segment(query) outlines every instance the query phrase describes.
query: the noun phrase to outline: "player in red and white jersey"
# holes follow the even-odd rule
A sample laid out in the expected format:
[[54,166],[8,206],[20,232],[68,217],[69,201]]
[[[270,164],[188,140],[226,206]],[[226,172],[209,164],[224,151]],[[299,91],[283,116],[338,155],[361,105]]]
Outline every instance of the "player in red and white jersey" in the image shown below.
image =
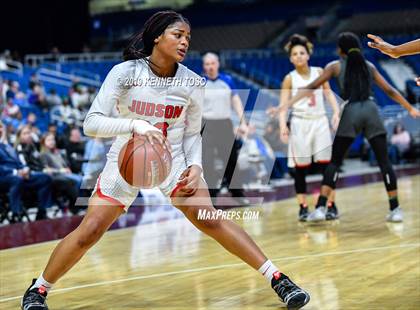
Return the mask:
[[[85,120],[84,131],[88,136],[117,137],[107,156],[107,162],[98,180],[89,204],[87,213],[79,226],[59,243],[53,252],[45,269],[38,279],[35,278],[22,299],[22,310],[47,309],[46,298],[48,292],[55,283],[80,260],[90,247],[94,245],[117,218],[124,213],[136,197],[140,189],[129,185],[120,176],[117,161],[118,154],[123,144],[135,133],[146,136],[150,141],[163,144],[172,151],[173,162],[172,169],[168,177],[160,186],[161,191],[172,199],[172,204],[184,213],[187,218],[199,229],[216,240],[227,250],[261,273],[268,281],[277,294],[287,305],[289,309],[298,309],[309,302],[309,294],[297,286],[268,259],[244,230],[232,221],[218,216],[212,204],[206,184],[202,176],[201,159],[201,104],[203,96],[203,89],[198,80],[195,84],[188,79],[200,78],[180,63],[184,58],[188,49],[190,40],[190,23],[181,15],[172,11],[163,11],[155,14],[145,23],[143,31],[136,36],[124,52],[125,62],[114,67],[105,80]],[[201,220],[198,214],[212,215]],[[166,83],[156,82],[160,78],[166,78]]]
[[[281,139],[284,143],[288,143],[288,166],[295,169],[294,177],[295,189],[299,207],[299,221],[306,221],[309,213],[306,196],[307,192],[306,173],[312,162],[318,163],[323,171],[331,158],[331,151],[332,141],[330,128],[324,104],[324,95],[333,109],[332,126],[336,130],[339,120],[339,110],[336,99],[331,90],[328,81],[315,91],[311,97],[302,99],[293,106],[290,115],[290,123],[287,127],[287,111],[283,110],[279,117]],[[290,97],[295,95],[299,88],[303,88],[320,76],[323,68],[309,66],[309,61],[313,46],[305,36],[294,34],[290,38],[285,48],[295,69],[288,74],[283,81],[280,96],[280,105],[286,103]],[[330,194],[328,219],[334,219],[338,217],[335,206],[334,193]]]

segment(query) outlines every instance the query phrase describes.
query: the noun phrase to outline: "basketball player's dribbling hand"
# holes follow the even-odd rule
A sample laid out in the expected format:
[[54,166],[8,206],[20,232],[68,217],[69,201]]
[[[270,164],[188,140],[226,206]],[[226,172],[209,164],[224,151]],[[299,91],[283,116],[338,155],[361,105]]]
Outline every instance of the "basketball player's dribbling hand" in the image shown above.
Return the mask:
[[420,111],[417,109],[413,107],[414,108],[410,109],[409,113],[411,117],[415,118],[419,118],[420,116]]
[[153,145],[156,141],[164,148],[171,152],[171,147],[169,141],[166,139],[161,130],[156,127],[152,125],[148,122],[143,120],[133,120],[132,123],[132,130],[134,134],[143,135],[147,138],[148,142]]
[[289,135],[289,130],[287,126],[281,126],[280,129],[280,139],[282,143],[286,144],[288,143]]
[[148,131],[144,134],[147,138],[150,143],[153,144],[157,141],[160,144],[166,149],[170,152],[171,152],[171,147],[169,142],[160,131],[150,130],[152,131]]
[[187,196],[190,196],[194,194],[198,188],[202,171],[200,167],[196,165],[191,165],[193,166],[188,167],[181,175],[177,183],[178,186],[182,186],[180,190],[178,190]]

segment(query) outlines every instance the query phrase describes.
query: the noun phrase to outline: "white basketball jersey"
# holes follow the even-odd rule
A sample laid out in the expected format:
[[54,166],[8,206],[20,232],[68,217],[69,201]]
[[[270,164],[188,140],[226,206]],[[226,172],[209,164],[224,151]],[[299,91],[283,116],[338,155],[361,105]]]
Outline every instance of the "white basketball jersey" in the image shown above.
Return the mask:
[[[292,107],[292,115],[311,118],[312,117],[322,116],[326,114],[324,104],[324,100],[322,86],[313,92],[313,94],[309,97],[302,99],[294,104]],[[310,67],[310,75],[309,79],[305,79],[295,70],[290,73],[292,81],[292,96],[296,95],[299,88],[303,88],[312,82],[319,77],[319,70],[315,67]]]
[[[172,156],[174,157],[184,152],[183,146],[184,136],[199,135],[201,128],[201,113],[204,88],[197,83],[203,79],[180,63],[175,76],[164,83],[155,76],[144,59],[126,61],[113,67],[107,76],[87,115],[86,120],[95,115],[111,116],[113,113],[116,119],[122,119],[129,125],[129,119],[139,119],[147,121],[161,130],[168,139],[172,147]],[[108,154],[108,158],[113,157],[117,158],[120,150],[124,143],[131,137],[131,133],[118,135]]]

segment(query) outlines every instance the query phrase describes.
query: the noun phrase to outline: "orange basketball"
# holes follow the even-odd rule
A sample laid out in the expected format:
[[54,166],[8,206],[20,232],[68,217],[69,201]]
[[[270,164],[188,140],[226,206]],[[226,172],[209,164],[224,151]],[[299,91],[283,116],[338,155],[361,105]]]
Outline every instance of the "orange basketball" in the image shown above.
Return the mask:
[[158,186],[167,178],[171,170],[172,162],[172,158],[170,152],[157,142],[152,145],[145,136],[135,135],[122,148],[119,154],[118,160],[119,172],[126,182],[131,185],[142,188],[150,188]]

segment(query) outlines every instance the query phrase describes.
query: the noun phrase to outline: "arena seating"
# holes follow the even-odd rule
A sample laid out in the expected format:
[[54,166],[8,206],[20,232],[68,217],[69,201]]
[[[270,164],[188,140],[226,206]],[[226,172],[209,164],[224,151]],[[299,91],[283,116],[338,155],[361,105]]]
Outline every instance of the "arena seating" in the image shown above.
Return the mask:
[[412,9],[410,10],[397,10],[380,12],[355,14],[348,19],[341,22],[334,32],[337,33],[344,31],[352,31],[359,34],[373,33],[382,34],[412,33],[417,32],[420,27],[420,9]]

